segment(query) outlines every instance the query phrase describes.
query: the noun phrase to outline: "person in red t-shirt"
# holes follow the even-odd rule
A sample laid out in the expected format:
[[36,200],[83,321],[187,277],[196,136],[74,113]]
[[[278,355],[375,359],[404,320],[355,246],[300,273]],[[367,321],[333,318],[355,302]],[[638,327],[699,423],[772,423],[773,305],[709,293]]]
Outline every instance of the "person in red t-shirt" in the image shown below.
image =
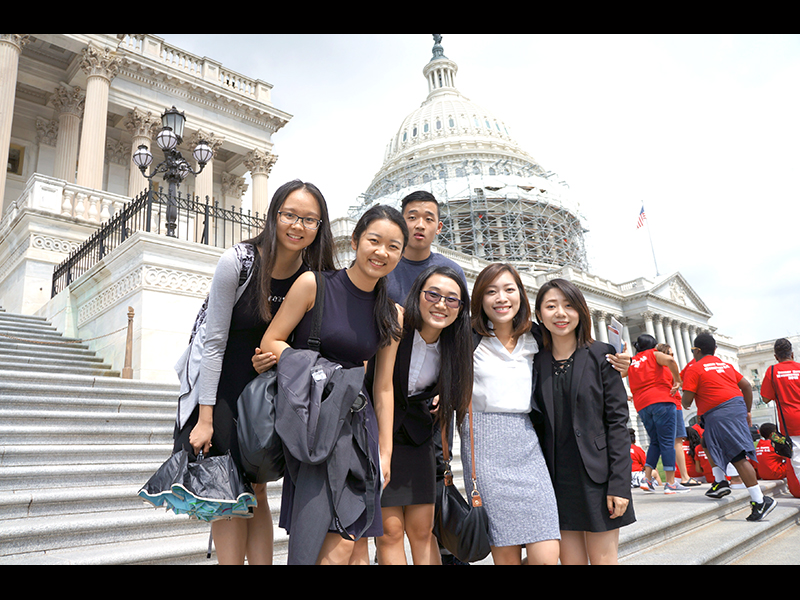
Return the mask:
[[785,478],[787,473],[787,463],[786,459],[776,453],[770,439],[770,435],[778,428],[772,423],[764,423],[759,428],[759,432],[762,438],[758,443],[756,448],[757,462],[757,473],[759,478],[763,480],[779,480]]
[[749,427],[751,423],[752,388],[749,382],[731,365],[715,357],[716,342],[710,334],[702,333],[696,337],[692,348],[695,363],[686,370],[683,388],[682,406],[687,409],[695,402],[704,432],[705,449],[712,463],[715,482],[705,495],[718,499],[732,492],[724,471],[721,467],[731,462],[743,481],[751,498],[751,513],[747,518],[748,522],[762,520],[776,505],[775,499],[764,495],[758,483],[756,471],[747,459],[757,460]]
[[685,462],[687,469],[687,474],[693,482],[699,477],[704,477],[703,468],[697,453],[702,451],[701,440],[702,430],[697,431],[698,425],[686,428],[687,437],[682,440],[681,448],[685,458]]
[[[768,403],[775,399],[779,408],[778,412],[781,432],[791,438],[795,447],[792,458],[790,463],[794,472],[794,480],[800,479],[800,364],[794,361],[793,351],[791,342],[785,338],[777,339],[774,345],[774,355],[778,364],[769,367],[765,374],[760,393],[763,400]],[[792,491],[794,496],[800,497],[800,491],[796,494],[797,486],[791,485],[796,489]]]
[[634,488],[640,487],[645,477],[645,472],[644,472],[646,457],[644,450],[636,444],[636,431],[632,428],[628,428],[631,440],[630,452],[632,464],[631,475],[631,487]]
[[[678,389],[672,393],[671,398],[675,404],[676,411],[675,428],[675,440],[674,445],[676,454],[675,463],[675,476],[683,486],[688,487],[701,485],[695,478],[694,480],[693,467],[688,465],[694,461],[690,457],[687,463],[687,458],[686,447],[688,434],[684,419],[681,402],[681,393]],[[662,352],[674,358],[674,354],[670,345],[665,343],[659,343],[656,347],[657,351]],[[673,378],[672,374],[667,370],[664,377],[668,378],[668,383],[672,384]],[[681,381],[683,378],[683,370],[680,374]]]
[[628,370],[628,379],[633,398],[634,407],[641,418],[650,439],[645,466],[646,480],[641,487],[644,491],[655,491],[652,476],[660,456],[666,479],[664,494],[690,491],[675,481],[675,439],[677,410],[672,394],[676,392],[681,383],[678,367],[674,358],[656,349],[657,342],[650,334],[641,334],[633,345],[638,352],[631,360],[631,364]]

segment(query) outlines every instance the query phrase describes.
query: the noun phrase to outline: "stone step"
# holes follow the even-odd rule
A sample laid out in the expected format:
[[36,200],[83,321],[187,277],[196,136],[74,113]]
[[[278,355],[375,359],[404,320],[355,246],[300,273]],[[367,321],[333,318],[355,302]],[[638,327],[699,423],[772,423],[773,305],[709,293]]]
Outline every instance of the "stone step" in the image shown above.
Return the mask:
[[48,345],[52,343],[56,345],[73,344],[79,346],[84,344],[83,340],[64,336],[54,328],[41,326],[7,325],[0,328],[0,338],[18,343],[27,343],[37,345]]
[[[50,361],[51,364],[47,367],[47,372],[51,374],[70,374],[91,376],[114,377],[120,377],[120,371],[116,370],[112,370],[110,366],[105,364],[85,364],[77,363],[71,364],[55,361]],[[26,361],[11,360],[5,359],[2,364],[7,368],[19,371],[35,372],[38,373],[43,369],[45,361],[43,360],[33,363]]]
[[733,565],[800,565],[800,518],[795,517],[794,525],[778,533],[766,535],[766,540],[759,546],[747,552],[729,563]]
[[729,496],[716,500],[705,497],[704,493],[710,486],[706,484],[687,493],[668,497],[662,493],[648,494],[634,489],[634,505],[638,522],[621,530],[619,555],[621,564],[634,565],[653,565],[728,564],[742,554],[757,546],[770,536],[796,525],[800,510],[800,501],[785,492],[785,481],[759,481],[764,494],[773,496],[779,503],[767,518],[759,522],[749,522],[745,519],[750,513],[750,498],[746,490],[734,490]]
[[28,347],[20,348],[11,348],[5,347],[0,342],[0,365],[7,358],[44,358],[56,360],[79,361],[85,363],[102,363],[103,359],[95,355],[94,352],[81,350],[80,352],[50,348],[44,353],[41,348],[32,348]]
[[41,355],[44,352],[57,356],[80,356],[90,358],[96,358],[96,353],[90,349],[87,344],[63,343],[53,343],[45,345],[22,341],[0,336],[0,350],[4,353],[32,353]]
[[152,412],[157,413],[164,419],[171,420],[175,418],[177,403],[177,394],[164,394],[164,400],[151,400],[149,393],[147,398],[141,399],[135,396],[129,398],[83,397],[77,394],[61,396],[57,389],[50,395],[34,395],[8,394],[0,392],[0,399],[4,408],[18,410],[47,410],[94,411],[104,411],[122,413]]
[[149,382],[137,380],[108,377],[96,377],[89,375],[67,374],[59,374],[55,375],[45,372],[35,372],[7,370],[0,365],[2,372],[0,379],[0,396],[6,393],[13,393],[24,394],[26,390],[30,390],[32,395],[38,394],[45,390],[56,391],[60,394],[85,395],[96,397],[103,395],[125,394],[131,396],[146,397],[150,396],[160,399],[168,397],[177,398],[177,394],[180,388],[177,384],[173,385],[160,382]]
[[[3,426],[0,430],[4,442],[10,445],[23,444],[45,444],[51,447],[81,443],[104,444],[118,443],[123,444],[145,444],[152,443],[163,444],[173,440],[173,425],[157,423],[118,423],[114,425],[98,422],[86,425],[78,422],[59,424],[23,425]],[[68,453],[68,449],[60,448],[62,452]]]

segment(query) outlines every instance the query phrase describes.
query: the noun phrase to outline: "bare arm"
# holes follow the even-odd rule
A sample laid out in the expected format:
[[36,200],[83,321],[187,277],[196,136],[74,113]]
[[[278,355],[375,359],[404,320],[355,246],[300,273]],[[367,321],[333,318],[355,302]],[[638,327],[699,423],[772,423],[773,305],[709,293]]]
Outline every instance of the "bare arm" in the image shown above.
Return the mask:
[[[375,380],[373,386],[373,402],[378,425],[381,468],[384,479],[384,488],[390,479],[391,458],[393,450],[393,428],[394,406],[393,374],[395,359],[399,342],[393,340],[389,345],[379,350],[376,357]],[[403,312],[398,309],[398,319],[401,329],[403,322]]]
[[671,393],[675,393],[682,383],[677,362],[675,360],[673,356],[657,351],[654,354],[657,364],[668,367],[673,376],[673,385]]
[[314,307],[316,292],[316,281],[314,272],[305,272],[297,279],[290,289],[280,307],[270,323],[262,339],[260,348],[263,353],[272,353],[277,364],[283,351],[289,347],[288,340],[294,330],[307,312]]

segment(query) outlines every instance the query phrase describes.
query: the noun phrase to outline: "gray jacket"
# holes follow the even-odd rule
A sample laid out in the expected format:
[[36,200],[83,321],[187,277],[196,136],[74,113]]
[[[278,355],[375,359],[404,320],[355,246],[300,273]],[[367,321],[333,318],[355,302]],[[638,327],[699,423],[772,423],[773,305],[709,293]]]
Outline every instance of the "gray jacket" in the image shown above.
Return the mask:
[[[376,514],[375,497],[380,481],[379,470],[370,457],[366,432],[359,408],[363,408],[366,398],[361,394],[365,372],[362,366],[345,368],[322,357],[309,339],[310,349],[287,349],[283,351],[277,366],[278,391],[275,406],[276,430],[283,443],[287,474],[295,487],[291,510],[291,528],[289,540],[288,564],[315,564],[327,532],[333,527],[346,539],[350,539],[342,524],[351,524],[366,510],[368,527]],[[317,296],[314,314],[318,328],[322,308],[320,276],[318,277]],[[356,535],[357,540],[363,531]]]

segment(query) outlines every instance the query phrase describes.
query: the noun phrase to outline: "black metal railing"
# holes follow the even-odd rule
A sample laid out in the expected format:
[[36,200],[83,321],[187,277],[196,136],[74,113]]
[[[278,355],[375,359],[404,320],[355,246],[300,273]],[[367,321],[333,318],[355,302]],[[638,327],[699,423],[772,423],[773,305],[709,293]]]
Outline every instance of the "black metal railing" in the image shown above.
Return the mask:
[[[169,197],[152,187],[135,198],[94,233],[62,263],[54,268],[51,294],[52,298],[86,272],[137,231],[144,231],[158,234],[167,233]],[[241,210],[220,208],[217,202],[210,204],[207,197],[204,203],[197,197],[188,196],[182,197],[179,192],[174,200],[177,210],[175,233],[173,237],[222,248],[227,248],[238,242],[255,237],[263,229],[264,219],[257,214],[245,213]]]

